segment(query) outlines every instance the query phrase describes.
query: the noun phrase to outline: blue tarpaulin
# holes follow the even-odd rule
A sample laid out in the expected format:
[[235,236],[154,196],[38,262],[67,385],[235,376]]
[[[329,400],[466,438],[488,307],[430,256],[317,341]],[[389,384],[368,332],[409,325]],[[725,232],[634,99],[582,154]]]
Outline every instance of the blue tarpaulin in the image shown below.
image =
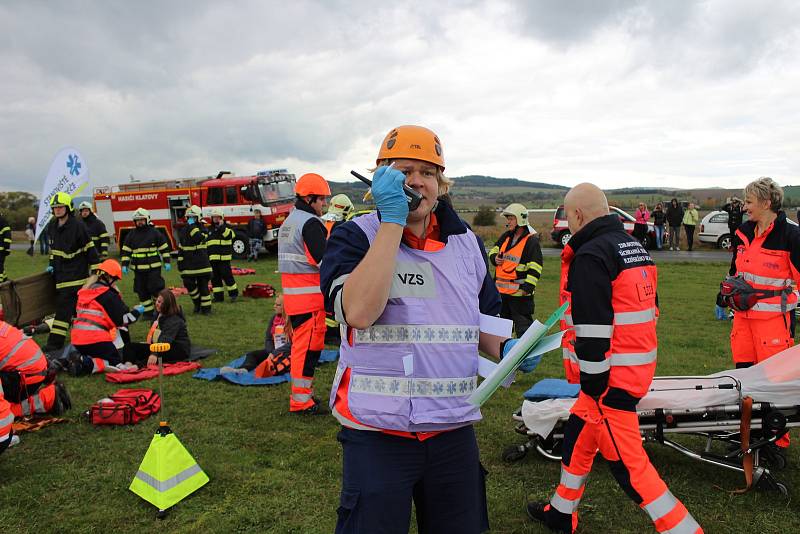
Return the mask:
[[[202,379],[211,381],[219,379],[223,379],[235,384],[245,386],[272,385],[290,381],[290,376],[288,373],[281,375],[265,378],[256,378],[253,371],[245,373],[221,373],[219,368],[203,368],[193,375],[194,378]],[[320,363],[335,361],[338,357],[338,351],[334,350],[323,350],[320,357]],[[236,368],[241,366],[245,359],[245,355],[227,364],[226,367],[231,367]]]

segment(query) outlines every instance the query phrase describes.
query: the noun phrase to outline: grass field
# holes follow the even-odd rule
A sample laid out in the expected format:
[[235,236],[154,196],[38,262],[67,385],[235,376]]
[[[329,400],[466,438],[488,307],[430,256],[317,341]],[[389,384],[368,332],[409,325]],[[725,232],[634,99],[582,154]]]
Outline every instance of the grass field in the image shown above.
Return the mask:
[[[79,416],[91,403],[118,389],[97,376],[76,379],[65,376],[74,404],[67,423],[22,436],[22,443],[0,457],[0,531],[11,533],[78,532],[265,532],[332,533],[338,503],[341,451],[336,440],[337,422],[331,417],[301,417],[288,415],[288,385],[248,388],[196,380],[187,374],[165,379],[165,406],[170,425],[212,480],[208,485],[170,510],[167,519],[156,521],[154,508],[127,490],[159,419],[154,418],[132,427],[92,427]],[[668,264],[660,268],[659,374],[704,374],[731,367],[728,345],[729,323],[714,322],[713,305],[717,284],[726,267],[721,264]],[[522,442],[514,432],[511,415],[520,405],[522,392],[541,377],[563,377],[560,355],[552,352],[533,375],[523,375],[510,389],[500,391],[483,410],[484,420],[476,426],[483,464],[488,470],[489,514],[493,532],[545,532],[526,518],[523,507],[526,497],[548,499],[558,480],[559,466],[532,454],[517,463],[505,464],[500,457],[505,446]],[[647,444],[648,453],[665,481],[709,533],[750,532],[785,534],[800,531],[797,504],[774,493],[753,492],[733,497],[726,491],[744,485],[739,475],[701,464],[660,446]],[[271,313],[272,300],[241,299],[239,303],[216,305],[212,317],[187,316],[193,343],[220,348],[220,353],[202,363],[208,367],[219,366],[262,343],[264,326]],[[647,518],[616,485],[603,461],[598,460],[583,499],[580,532],[636,533],[653,531]],[[557,264],[547,260],[536,300],[538,317],[546,317],[557,305]],[[7,262],[8,275],[15,277],[45,269],[45,259],[14,252]],[[274,257],[257,263],[258,275],[237,278],[240,287],[257,280],[279,286]],[[800,486],[800,456],[796,444],[790,451],[790,467],[777,477],[795,490]],[[330,363],[317,370],[317,393],[326,398],[335,366]],[[134,304],[132,278],[126,277],[121,284],[129,304]],[[144,337],[145,325],[136,325],[134,338]],[[168,274],[168,285],[180,284],[175,272]],[[192,309],[187,296],[179,298],[185,309]],[[140,383],[142,387],[157,387],[156,381]]]

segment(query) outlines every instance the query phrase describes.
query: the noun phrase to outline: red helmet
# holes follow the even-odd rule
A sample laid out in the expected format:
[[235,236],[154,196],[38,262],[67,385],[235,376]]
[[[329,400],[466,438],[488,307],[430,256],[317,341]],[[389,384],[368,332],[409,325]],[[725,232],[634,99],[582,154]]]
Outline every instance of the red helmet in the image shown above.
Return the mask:
[[313,173],[307,173],[300,177],[295,186],[295,193],[299,196],[308,196],[312,195],[323,196],[331,196],[331,191],[328,183],[321,175]]

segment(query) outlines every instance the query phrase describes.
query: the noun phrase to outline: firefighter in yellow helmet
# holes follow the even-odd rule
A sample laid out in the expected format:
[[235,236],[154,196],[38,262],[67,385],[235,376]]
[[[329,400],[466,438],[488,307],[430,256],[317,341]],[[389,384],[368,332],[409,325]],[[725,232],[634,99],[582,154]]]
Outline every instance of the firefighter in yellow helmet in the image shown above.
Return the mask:
[[278,239],[278,264],[284,296],[284,308],[293,331],[293,339],[291,353],[291,389],[289,409],[291,413],[315,415],[329,413],[325,405],[313,397],[313,383],[315,368],[323,348],[326,327],[323,297],[320,288],[320,264],[326,249],[327,232],[320,218],[331,194],[327,181],[320,174],[309,173],[304,175],[297,181],[295,192],[297,199],[294,208],[280,227]]
[[93,269],[99,264],[98,254],[85,226],[78,221],[74,215],[71,195],[59,191],[50,200],[52,217],[45,230],[50,246],[50,260],[47,269],[54,278],[56,289],[56,311],[47,343],[44,349],[47,353],[62,348],[72,319],[75,314],[79,291]]
[[502,234],[489,253],[489,263],[495,266],[495,282],[502,300],[501,317],[512,320],[517,337],[521,336],[532,323],[532,317],[535,308],[534,299],[535,290],[542,272],[543,258],[538,235],[528,222],[528,211],[524,205],[512,202],[502,213],[506,220],[507,231]]
[[238,297],[238,288],[231,270],[231,262],[233,254],[233,241],[235,237],[235,231],[224,221],[224,211],[219,207],[211,209],[211,228],[207,239],[208,255],[212,269],[211,281],[213,288],[213,298],[215,302],[223,302],[226,288],[231,302],[235,302]]
[[134,271],[134,288],[144,309],[145,318],[154,318],[154,302],[161,290],[165,288],[165,282],[161,274],[161,264],[168,273],[171,269],[170,246],[164,233],[154,227],[151,223],[150,215],[148,210],[140,207],[135,210],[132,217],[135,226],[127,233],[121,250],[122,254],[121,259],[123,274],[127,274],[129,268]]

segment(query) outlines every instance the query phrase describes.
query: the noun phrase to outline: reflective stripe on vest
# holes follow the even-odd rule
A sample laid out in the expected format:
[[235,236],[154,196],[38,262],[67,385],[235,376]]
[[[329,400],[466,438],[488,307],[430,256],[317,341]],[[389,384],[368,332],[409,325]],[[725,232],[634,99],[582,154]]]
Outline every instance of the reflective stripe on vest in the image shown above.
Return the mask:
[[376,325],[366,329],[360,330],[353,329],[354,343],[360,344],[369,343],[469,343],[477,342],[479,335],[479,327],[444,325]]
[[459,378],[412,378],[385,376],[363,375],[350,378],[350,392],[396,397],[454,397],[470,395],[477,386],[477,377]]

